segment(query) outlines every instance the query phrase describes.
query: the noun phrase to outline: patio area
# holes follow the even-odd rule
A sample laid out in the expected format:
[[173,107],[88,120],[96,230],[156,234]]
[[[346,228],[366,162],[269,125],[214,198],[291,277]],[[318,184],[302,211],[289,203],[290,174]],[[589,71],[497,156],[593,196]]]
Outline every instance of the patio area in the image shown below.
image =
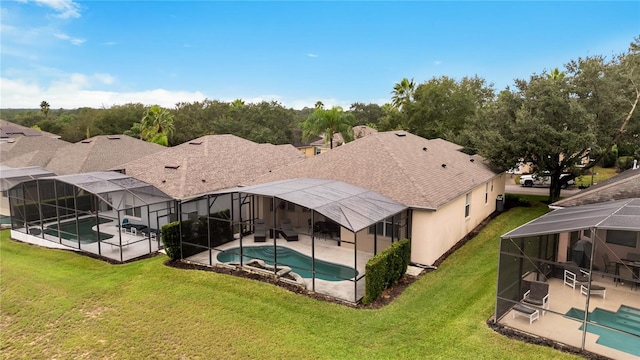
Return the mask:
[[[116,222],[100,223],[100,233],[105,234],[114,235],[109,239],[87,243],[78,243],[78,241],[61,238],[45,233],[37,236],[28,234],[26,228],[13,229],[11,232],[11,238],[24,242],[44,247],[74,251],[87,252],[93,254],[119,262],[126,262],[158,251],[162,248],[158,237],[152,237],[148,234],[134,234],[125,231],[121,231]],[[94,226],[92,230],[97,231],[97,226]],[[121,244],[118,238],[118,234],[121,238]]]
[[[586,296],[581,294],[579,286],[574,289],[565,285],[562,279],[553,278],[548,280],[549,286],[549,308],[544,315],[540,314],[539,319],[530,323],[527,318],[520,316],[513,317],[514,310],[510,310],[499,322],[504,325],[531,334],[554,340],[581,349],[583,339],[582,322],[565,315],[573,308],[578,309],[584,309],[586,302]],[[632,289],[630,284],[616,285],[611,278],[595,276],[592,285],[598,285],[606,288],[606,297],[591,295],[589,302],[589,313],[597,308],[616,312],[623,304],[640,310],[640,290]],[[614,347],[604,345],[598,342],[601,336],[588,331],[585,338],[585,350],[611,358],[620,359],[640,358],[633,354],[619,350]],[[629,342],[629,337],[625,337],[624,341],[628,347],[640,349],[640,337],[635,337],[635,344]]]
[[[295,228],[298,233],[298,241],[287,241],[281,237],[275,239],[275,245],[293,250],[310,258],[315,255],[315,259],[357,269],[358,274],[356,279],[352,279],[340,281],[329,281],[317,278],[301,278],[300,281],[304,283],[305,287],[310,290],[344,300],[352,302],[355,296],[360,299],[364,295],[365,287],[365,267],[368,260],[375,255],[362,251],[354,251],[352,247],[339,246],[339,241],[328,236],[324,237],[315,236],[313,240],[311,235],[305,233],[307,229]],[[240,246],[240,239],[236,236],[235,240],[207,251],[201,252],[185,259],[198,264],[209,265],[211,258],[211,266],[216,266],[221,263],[217,259],[217,255],[225,250],[236,248]],[[249,235],[242,238],[242,248],[261,246],[274,246],[274,239],[267,237],[264,242],[254,242],[253,235]],[[290,271],[295,273],[295,268]],[[284,266],[278,263],[278,267]]]

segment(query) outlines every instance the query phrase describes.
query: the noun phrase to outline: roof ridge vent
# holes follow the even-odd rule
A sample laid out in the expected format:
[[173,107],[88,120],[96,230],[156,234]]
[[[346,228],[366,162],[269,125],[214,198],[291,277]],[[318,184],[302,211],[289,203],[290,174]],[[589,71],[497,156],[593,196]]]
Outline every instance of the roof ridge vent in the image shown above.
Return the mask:
[[107,136],[107,139],[112,140],[117,140],[121,139],[121,137],[117,135],[111,135]]
[[171,169],[175,170],[179,168],[181,166],[177,164],[169,164],[164,166],[165,169]]
[[399,137],[404,137],[406,136],[406,132],[402,131],[398,131],[394,133],[396,134],[395,135]]
[[192,140],[194,141],[190,141],[189,144],[192,145],[201,145],[203,141],[201,140]]
[[84,139],[86,140],[82,140],[81,143],[86,143],[84,144],[90,143],[93,141],[89,139]]

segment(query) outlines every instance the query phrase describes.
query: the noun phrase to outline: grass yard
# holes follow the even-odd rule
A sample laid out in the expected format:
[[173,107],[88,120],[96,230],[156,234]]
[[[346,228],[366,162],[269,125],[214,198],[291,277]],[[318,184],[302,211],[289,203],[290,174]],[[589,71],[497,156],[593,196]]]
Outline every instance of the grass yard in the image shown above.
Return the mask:
[[[604,168],[597,166],[586,171],[586,174],[579,176],[575,179],[576,183],[576,186],[584,186],[586,187],[592,185],[592,179],[594,185],[605,180],[609,179],[617,174],[617,168]],[[593,180],[591,174],[591,170],[593,170]]]
[[0,233],[0,287],[1,293],[0,356],[7,359],[70,358],[103,359],[142,358],[157,359],[209,359],[214,358],[269,359],[289,358],[304,359],[543,359],[579,358],[545,347],[540,347],[509,339],[492,331],[484,324],[494,311],[495,290],[499,235],[544,213],[546,206],[538,204],[534,207],[512,209],[496,218],[481,233],[446,260],[438,270],[425,275],[409,287],[393,304],[377,310],[362,310],[314,300],[265,283],[209,272],[183,270],[162,266],[167,257],[161,256],[123,265],[110,265],[101,261],[63,251],[44,249],[11,241],[7,230]]

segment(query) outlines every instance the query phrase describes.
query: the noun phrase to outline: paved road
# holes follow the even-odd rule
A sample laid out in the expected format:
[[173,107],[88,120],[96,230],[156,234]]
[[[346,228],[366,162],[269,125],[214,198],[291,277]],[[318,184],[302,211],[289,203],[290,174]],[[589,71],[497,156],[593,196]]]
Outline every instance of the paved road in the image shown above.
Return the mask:
[[[519,185],[511,184],[506,184],[505,189],[505,193],[518,194],[541,195],[549,195],[549,187],[524,187]],[[580,190],[574,187],[575,188],[563,189],[562,188],[560,196],[565,198],[573,195],[579,192]]]

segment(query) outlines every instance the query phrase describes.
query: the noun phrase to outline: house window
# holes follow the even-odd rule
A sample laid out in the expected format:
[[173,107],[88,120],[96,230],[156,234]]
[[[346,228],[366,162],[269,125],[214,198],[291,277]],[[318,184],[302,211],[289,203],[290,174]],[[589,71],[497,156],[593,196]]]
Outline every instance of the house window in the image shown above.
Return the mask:
[[368,229],[368,233],[372,234],[376,233],[379,236],[390,237],[399,238],[400,234],[400,216],[395,216],[395,224],[393,217],[387,218],[379,222],[374,225],[371,225]]
[[488,202],[488,197],[489,187],[489,183],[486,183],[485,190],[485,204],[489,203]]
[[494,190],[494,183],[492,178],[491,183],[491,192],[495,191]]
[[321,152],[321,148],[319,147],[314,147],[315,153],[315,155],[319,155]]
[[141,218],[141,207],[133,207],[135,208],[131,208],[125,209],[125,214],[127,215],[136,217]]
[[471,193],[467,193],[465,199],[465,218],[470,216],[470,209]]
[[291,212],[295,212],[295,204],[290,202],[287,202],[287,211]]
[[636,248],[637,237],[637,233],[632,231],[612,230],[607,230],[606,243],[613,244],[635,248]]

